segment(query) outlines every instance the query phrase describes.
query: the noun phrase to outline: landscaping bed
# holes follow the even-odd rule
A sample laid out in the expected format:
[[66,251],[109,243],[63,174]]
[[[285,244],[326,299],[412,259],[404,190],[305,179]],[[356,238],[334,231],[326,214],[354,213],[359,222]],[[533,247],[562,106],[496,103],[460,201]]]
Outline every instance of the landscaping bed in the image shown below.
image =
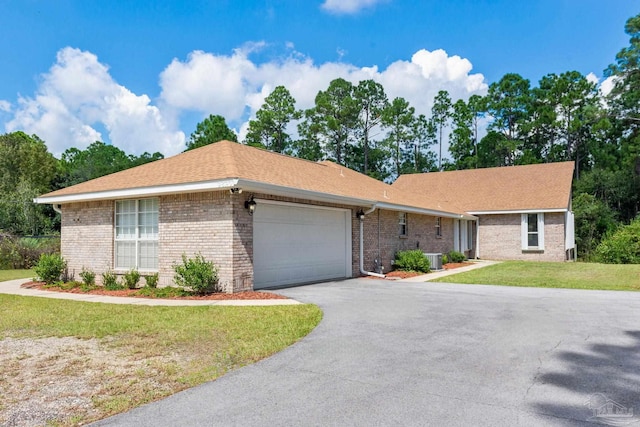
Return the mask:
[[275,293],[254,291],[246,291],[232,294],[226,293],[215,293],[204,295],[197,295],[184,290],[180,288],[143,288],[133,289],[111,290],[106,289],[100,286],[91,287],[75,286],[63,285],[59,286],[53,285],[48,285],[43,282],[31,281],[21,285],[21,287],[31,289],[36,289],[48,291],[73,293],[123,297],[167,299],[200,300],[254,300],[277,299],[289,299],[286,297]]

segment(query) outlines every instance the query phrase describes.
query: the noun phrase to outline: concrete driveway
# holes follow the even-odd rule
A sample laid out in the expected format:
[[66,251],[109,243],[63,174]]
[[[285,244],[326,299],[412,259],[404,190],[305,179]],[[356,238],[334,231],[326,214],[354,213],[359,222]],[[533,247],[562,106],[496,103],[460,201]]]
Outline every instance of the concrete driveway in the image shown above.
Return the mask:
[[403,425],[464,426],[562,426],[620,422],[640,425],[640,417],[594,417],[596,407],[616,404],[640,414],[640,293],[521,288],[423,283],[403,283],[365,279],[354,279],[282,290],[278,292],[303,301],[317,304],[325,311],[322,323],[299,343],[262,362],[238,370],[211,382],[103,421],[96,425],[140,426],[201,426],[226,425],[249,426]]

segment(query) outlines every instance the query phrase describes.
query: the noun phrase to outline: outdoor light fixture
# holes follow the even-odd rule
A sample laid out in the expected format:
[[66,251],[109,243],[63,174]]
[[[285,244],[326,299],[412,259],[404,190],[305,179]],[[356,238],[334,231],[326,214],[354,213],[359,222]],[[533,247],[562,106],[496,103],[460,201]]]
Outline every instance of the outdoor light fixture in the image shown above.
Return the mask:
[[356,217],[361,220],[364,220],[365,216],[365,214],[363,210],[361,209],[356,212]]
[[250,215],[253,215],[254,212],[257,204],[254,199],[254,196],[252,195],[249,200],[245,201],[245,208],[248,209]]

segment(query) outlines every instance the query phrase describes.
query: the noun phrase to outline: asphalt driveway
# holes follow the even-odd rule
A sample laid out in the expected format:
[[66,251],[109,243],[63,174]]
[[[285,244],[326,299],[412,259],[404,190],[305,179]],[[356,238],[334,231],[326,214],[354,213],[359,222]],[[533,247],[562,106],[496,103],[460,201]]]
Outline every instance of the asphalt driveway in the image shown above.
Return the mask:
[[594,409],[607,404],[640,413],[640,293],[521,288],[423,283],[399,283],[367,279],[356,279],[280,290],[282,294],[321,306],[325,319],[310,335],[295,345],[259,363],[238,370],[211,382],[103,421],[97,425],[140,426],[194,426],[233,425],[242,426],[373,425],[494,426],[563,426],[621,422],[640,425],[640,417],[594,417]]

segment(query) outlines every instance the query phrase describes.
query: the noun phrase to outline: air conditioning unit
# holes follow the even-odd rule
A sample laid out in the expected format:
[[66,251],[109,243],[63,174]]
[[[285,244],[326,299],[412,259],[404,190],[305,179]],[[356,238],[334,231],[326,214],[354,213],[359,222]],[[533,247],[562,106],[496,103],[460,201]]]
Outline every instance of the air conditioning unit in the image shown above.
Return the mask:
[[429,259],[430,265],[431,270],[442,270],[442,258],[443,254],[441,253],[425,253],[425,256]]

